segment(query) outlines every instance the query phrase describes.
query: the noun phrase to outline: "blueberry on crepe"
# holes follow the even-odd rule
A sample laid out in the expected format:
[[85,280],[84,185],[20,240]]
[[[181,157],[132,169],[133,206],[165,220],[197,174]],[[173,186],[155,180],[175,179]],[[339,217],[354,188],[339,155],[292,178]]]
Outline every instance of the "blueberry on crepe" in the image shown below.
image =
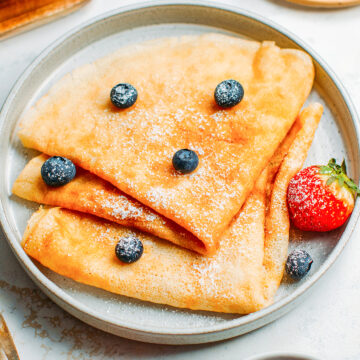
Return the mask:
[[174,154],[172,161],[174,168],[178,171],[184,174],[187,174],[192,172],[197,168],[199,161],[197,154],[194,151],[186,149],[181,149]]
[[137,89],[136,91],[135,87],[130,84],[126,83],[119,83],[113,87],[110,94],[110,98],[113,105],[119,108],[128,108],[135,104],[136,101],[138,96]]
[[115,248],[115,254],[119,260],[125,263],[132,263],[140,259],[143,253],[143,244],[137,236],[131,234],[121,238],[117,244]]
[[50,186],[55,187],[62,186],[70,182],[74,178],[76,174],[76,170],[75,166],[72,161],[66,158],[58,156],[54,156],[45,161],[41,168],[41,175],[45,183]]
[[215,90],[214,94],[216,103],[221,107],[225,108],[232,107],[240,103],[244,96],[244,90],[242,86],[238,81],[234,80],[225,80],[218,84]]

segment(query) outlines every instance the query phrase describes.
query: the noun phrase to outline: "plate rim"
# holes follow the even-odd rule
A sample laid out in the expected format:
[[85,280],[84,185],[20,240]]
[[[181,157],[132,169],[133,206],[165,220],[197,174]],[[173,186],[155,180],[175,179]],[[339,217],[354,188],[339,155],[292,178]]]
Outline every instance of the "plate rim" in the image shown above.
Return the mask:
[[[81,318],[80,314],[75,314],[68,309],[70,308],[97,321],[103,322],[110,326],[114,326],[119,328],[141,333],[162,336],[176,336],[203,335],[226,331],[259,322],[273,313],[274,319],[278,317],[274,315],[282,310],[284,314],[295,301],[310,290],[314,285],[334,263],[350,239],[359,217],[360,211],[360,201],[356,202],[353,212],[339,241],[325,261],[314,274],[291,294],[277,301],[268,307],[256,312],[217,324],[193,328],[165,329],[151,325],[138,324],[114,318],[105,314],[96,314],[91,308],[69,295],[40,271],[32,260],[25,253],[12,230],[5,216],[5,210],[3,201],[0,197],[0,222],[7,242],[20,263],[33,280],[47,290],[60,302],[66,304],[66,311],[72,313],[75,317]],[[339,90],[351,116],[358,140],[360,136],[360,127],[357,113],[353,103],[348,93],[337,76],[323,59],[308,45],[295,35],[276,23],[248,10],[243,9],[239,6],[204,0],[190,1],[180,0],[156,0],[151,2],[131,4],[114,9],[93,17],[68,31],[45,48],[22,73],[14,84],[3,105],[0,114],[0,135],[3,128],[13,101],[24,81],[41,63],[54,50],[65,41],[70,39],[87,27],[110,18],[119,14],[144,9],[170,6],[201,7],[222,10],[246,17],[266,25],[285,36],[307,52],[325,71]],[[358,141],[357,150],[360,154],[360,145]],[[253,327],[249,331],[261,326],[261,324]],[[3,167],[0,172],[5,172]]]

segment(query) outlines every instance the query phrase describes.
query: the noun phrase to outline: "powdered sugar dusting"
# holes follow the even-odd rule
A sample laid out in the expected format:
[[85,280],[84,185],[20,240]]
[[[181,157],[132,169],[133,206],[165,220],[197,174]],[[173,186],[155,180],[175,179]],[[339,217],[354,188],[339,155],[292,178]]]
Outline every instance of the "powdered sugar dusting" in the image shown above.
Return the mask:
[[[183,226],[204,241],[217,237],[239,210],[254,182],[280,140],[282,127],[289,125],[298,110],[289,105],[289,119],[278,118],[269,104],[260,101],[264,97],[246,96],[238,108],[219,110],[214,101],[214,89],[219,82],[227,78],[237,78],[250,95],[253,84],[275,97],[273,103],[281,102],[285,105],[302,103],[303,97],[312,80],[302,77],[302,70],[307,73],[308,63],[297,62],[297,71],[292,71],[290,63],[281,71],[276,67],[276,87],[287,92],[272,92],[269,69],[274,69],[268,62],[274,57],[283,55],[281,51],[273,51],[273,44],[262,45],[215,34],[164,39],[153,43],[130,46],[86,66],[77,69],[69,76],[55,85],[50,92],[50,101],[40,101],[37,105],[37,112],[23,128],[22,134],[41,151],[53,153],[63,152],[83,167],[108,180],[119,189],[149,206],[159,213]],[[109,91],[114,85],[114,78],[135,85],[139,96],[133,107],[122,111],[110,109]],[[192,148],[200,157],[198,175],[180,176],[173,171],[170,160],[173,154],[181,148]],[[124,216],[113,204],[115,216]],[[267,71],[267,79],[262,78],[263,66]],[[132,209],[128,209],[131,215],[138,216]],[[282,61],[275,59],[277,66],[281,66]],[[272,56],[267,57],[267,51],[272,51]],[[34,134],[32,129],[42,129]],[[231,55],[224,58],[224,51]],[[264,105],[268,106],[267,111],[262,110]],[[289,82],[289,73],[294,81]],[[183,81],[192,78],[191,82]]]
[[[101,206],[103,209],[110,210],[110,214],[117,219],[122,219],[120,220],[129,219],[137,219],[144,216],[143,210],[138,206],[133,205],[128,199],[128,198],[122,195],[112,195],[107,193],[105,198],[103,190],[97,190],[98,194],[102,195],[103,199],[101,203]],[[155,215],[149,215],[148,219],[155,219]]]

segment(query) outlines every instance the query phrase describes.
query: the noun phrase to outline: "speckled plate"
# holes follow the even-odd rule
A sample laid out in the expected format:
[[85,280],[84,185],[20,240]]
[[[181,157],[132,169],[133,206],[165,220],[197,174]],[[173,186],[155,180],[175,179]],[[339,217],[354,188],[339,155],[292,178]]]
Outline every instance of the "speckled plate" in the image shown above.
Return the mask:
[[32,203],[23,201],[11,195],[11,187],[16,177],[25,164],[35,153],[22,147],[16,135],[17,121],[23,112],[48,90],[50,86],[63,75],[79,65],[92,61],[126,44],[166,36],[210,32],[220,32],[260,40],[273,40],[283,47],[302,48],[313,56],[316,68],[316,83],[309,100],[317,100],[324,104],[325,111],[308,157],[307,164],[325,163],[331,155],[340,160],[346,157],[350,174],[355,180],[359,180],[359,129],[354,109],[345,90],[327,65],[304,43],[278,26],[255,15],[236,8],[200,2],[195,4],[174,2],[154,2],[150,4],[131,6],[101,16],[80,26],[64,36],[47,48],[29,67],[20,78],[12,90],[2,110],[0,120],[0,218],[9,243],[20,262],[30,276],[47,295],[67,311],[85,322],[108,332],[133,339],[155,343],[178,344],[203,343],[225,339],[251,331],[276,319],[295,306],[316,281],[325,273],[339,255],[348,240],[355,225],[360,209],[359,201],[347,225],[336,231],[324,234],[291,232],[291,247],[301,246],[311,253],[315,261],[310,275],[301,282],[294,284],[282,284],[277,294],[275,304],[258,312],[245,316],[182,310],[135,300],[109,293],[102,290],[79,284],[58,275],[34,263],[22,250],[20,243],[27,219],[38,206]]

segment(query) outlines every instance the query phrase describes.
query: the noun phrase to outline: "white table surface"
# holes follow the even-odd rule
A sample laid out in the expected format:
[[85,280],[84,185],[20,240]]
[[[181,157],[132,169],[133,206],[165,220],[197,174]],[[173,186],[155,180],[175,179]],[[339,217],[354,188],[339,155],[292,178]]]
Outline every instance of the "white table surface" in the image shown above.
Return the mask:
[[[37,360],[44,359],[241,359],[263,352],[291,351],[312,354],[324,360],[360,360],[360,232],[359,225],[344,252],[332,268],[320,281],[307,299],[293,311],[275,322],[249,334],[230,340],[218,343],[192,346],[166,346],[146,344],[115,337],[90,327],[67,314],[38,290],[19,265],[6,242],[4,236],[0,231],[0,310],[5,317],[15,340],[21,359]],[[245,9],[253,11],[282,25],[310,44],[334,69],[347,88],[360,113],[360,7],[334,10],[308,9],[279,0],[227,0],[226,2],[240,5]],[[101,13],[135,1],[92,0],[89,4],[73,14],[28,32],[0,42],[0,106],[4,101],[9,91],[20,74],[47,45],[74,26]]]

